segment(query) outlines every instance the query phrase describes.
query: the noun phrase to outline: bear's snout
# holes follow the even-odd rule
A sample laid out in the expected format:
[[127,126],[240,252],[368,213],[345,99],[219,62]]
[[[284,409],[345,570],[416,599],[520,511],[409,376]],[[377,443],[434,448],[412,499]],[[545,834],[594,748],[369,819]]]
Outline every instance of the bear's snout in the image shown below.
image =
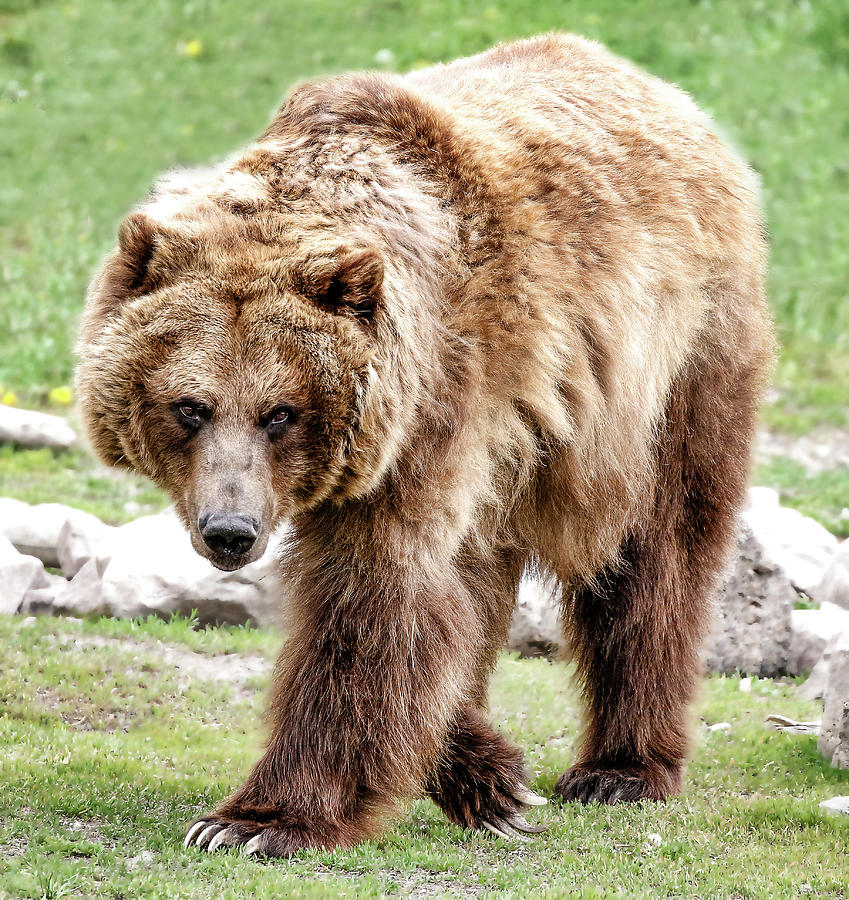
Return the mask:
[[198,529],[206,545],[216,556],[234,560],[247,554],[255,543],[259,532],[259,523],[251,516],[231,512],[219,513],[207,513],[200,514],[198,521]]

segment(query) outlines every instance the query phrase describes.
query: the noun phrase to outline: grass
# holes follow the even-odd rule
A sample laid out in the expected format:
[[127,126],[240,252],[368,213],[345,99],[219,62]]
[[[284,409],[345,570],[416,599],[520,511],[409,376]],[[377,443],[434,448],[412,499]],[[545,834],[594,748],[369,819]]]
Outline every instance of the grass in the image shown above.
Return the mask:
[[[196,630],[185,620],[134,622],[0,619],[4,664],[0,680],[0,897],[258,898],[393,895],[555,897],[571,892],[584,897],[621,896],[790,897],[802,894],[843,898],[849,879],[849,819],[826,816],[817,802],[846,791],[845,774],[829,768],[816,752],[815,737],[780,734],[763,725],[771,711],[804,720],[818,717],[818,705],[800,700],[793,682],[754,681],[751,694],[740,692],[738,678],[714,677],[704,682],[685,796],[665,804],[609,808],[553,805],[534,815],[550,829],[530,844],[513,844],[454,828],[428,800],[408,803],[380,838],[344,852],[304,851],[291,861],[261,862],[232,853],[209,856],[181,849],[184,825],[237,786],[260,751],[264,677],[242,685],[185,676],[163,657],[163,647],[225,661],[233,653],[272,656],[277,640],[269,631],[240,628]],[[504,656],[493,681],[493,720],[525,749],[535,788],[548,793],[573,753],[578,709],[563,666]],[[708,731],[704,723],[730,722],[730,731]]]
[[816,519],[838,537],[849,538],[849,515],[846,511],[849,506],[849,468],[842,466],[826,469],[815,474],[809,474],[798,462],[782,457],[777,457],[756,469],[758,483],[770,485],[779,490],[782,503]]

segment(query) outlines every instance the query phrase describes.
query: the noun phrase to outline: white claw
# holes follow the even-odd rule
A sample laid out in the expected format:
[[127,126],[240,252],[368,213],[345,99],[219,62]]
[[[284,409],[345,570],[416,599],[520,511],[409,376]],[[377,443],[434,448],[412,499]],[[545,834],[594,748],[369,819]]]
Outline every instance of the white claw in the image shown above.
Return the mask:
[[516,799],[522,803],[529,806],[542,806],[547,805],[548,801],[547,799],[527,788],[521,787],[513,792]]
[[263,852],[262,841],[264,834],[261,832],[248,841],[244,846],[243,851],[245,855],[259,854]]
[[497,827],[486,821],[483,822],[484,829],[485,828],[492,833],[506,840],[511,840],[512,836]]
[[187,848],[191,845],[193,838],[207,825],[206,821],[202,820],[193,824],[184,839],[184,847]]
[[235,837],[237,830],[234,826],[230,826],[217,833],[212,839],[207,847],[207,851],[211,853],[218,849],[221,846],[229,846],[229,840],[234,837]]
[[524,817],[518,814],[513,814],[506,821],[509,825],[523,834],[537,834],[542,833],[547,829],[543,826],[537,825],[533,825],[527,821]]
[[203,848],[206,841],[208,841],[217,831],[221,830],[221,824],[217,822],[210,825],[203,830],[197,838],[196,845]]

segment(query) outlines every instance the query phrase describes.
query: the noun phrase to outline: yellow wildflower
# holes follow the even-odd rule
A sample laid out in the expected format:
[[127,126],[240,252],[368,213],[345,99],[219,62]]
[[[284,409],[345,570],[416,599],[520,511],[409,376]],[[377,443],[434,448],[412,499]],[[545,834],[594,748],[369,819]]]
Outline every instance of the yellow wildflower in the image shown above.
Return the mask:
[[192,39],[185,44],[184,53],[191,58],[197,58],[203,53],[203,45],[198,39]]
[[69,405],[72,399],[72,390],[67,386],[58,386],[49,391],[49,398],[52,403],[60,405]]

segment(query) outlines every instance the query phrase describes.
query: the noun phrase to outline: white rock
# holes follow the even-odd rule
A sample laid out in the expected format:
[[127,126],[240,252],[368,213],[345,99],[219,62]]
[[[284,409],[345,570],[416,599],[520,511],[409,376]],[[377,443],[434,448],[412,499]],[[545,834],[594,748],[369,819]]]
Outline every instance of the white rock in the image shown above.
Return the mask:
[[828,602],[849,611],[849,540],[845,540],[840,545],[824,573],[821,581],[815,590],[815,596],[823,602]]
[[800,685],[798,689],[799,694],[803,699],[810,700],[820,700],[824,697],[828,682],[828,676],[830,660],[830,653],[827,647],[822,657],[813,668],[805,682]]
[[60,567],[60,557],[57,549],[63,527],[69,522],[73,523],[75,529],[95,532],[106,527],[95,516],[77,509],[56,503],[48,503],[33,505],[9,498],[0,498],[0,531],[21,553],[37,557],[47,566]]
[[9,613],[13,614],[18,612],[28,591],[35,589],[50,587],[51,582],[41,561],[32,556],[21,554],[5,536],[0,535],[0,613]]
[[703,649],[704,664],[708,671],[732,674],[737,671],[767,677],[785,673],[788,663],[791,633],[791,613],[797,594],[781,567],[771,559],[758,539],[745,524],[741,523],[737,541],[737,548],[723,582],[714,596],[715,618],[712,631]]
[[90,561],[96,559],[101,573],[105,567],[111,553],[111,546],[118,529],[105,524],[95,517],[83,515],[68,517],[59,532],[56,549],[59,565],[66,578],[74,578],[81,569]]
[[[84,615],[101,614],[122,617],[155,615],[166,616],[176,612],[187,615],[196,609],[200,622],[238,624],[247,622],[269,624],[278,623],[284,604],[284,589],[277,562],[278,542],[273,540],[261,560],[229,574],[218,570],[194,551],[187,533],[174,513],[167,512],[160,515],[144,517],[110,531],[94,558],[90,558],[57,601],[64,611]],[[103,572],[98,583],[97,572]]]
[[67,615],[71,613],[84,616],[95,616],[109,614],[102,600],[102,573],[97,559],[92,558],[87,561],[71,580],[58,590],[54,592],[52,607],[52,613]]
[[821,733],[818,742],[819,751],[836,767],[849,769],[849,636],[843,636],[830,651],[828,680],[824,694],[824,708]]
[[562,656],[564,651],[564,640],[557,599],[550,582],[537,576],[527,575],[521,581],[508,639],[508,644],[511,649],[518,650],[523,657],[549,656]]
[[794,587],[820,600],[817,590],[824,574],[837,550],[839,540],[820,524],[795,510],[780,505],[777,491],[762,487],[751,487],[749,492],[747,505],[741,516],[764,549],[765,554],[785,571]]
[[813,670],[822,657],[829,643],[845,634],[849,636],[849,610],[824,601],[819,609],[792,610],[791,615],[791,631],[790,652],[787,670],[790,675],[799,675]]
[[9,442],[29,447],[47,447],[57,449],[67,449],[76,443],[77,436],[64,417],[0,405],[0,442]]
[[839,796],[820,802],[819,807],[829,814],[840,814],[849,815],[849,796]]

